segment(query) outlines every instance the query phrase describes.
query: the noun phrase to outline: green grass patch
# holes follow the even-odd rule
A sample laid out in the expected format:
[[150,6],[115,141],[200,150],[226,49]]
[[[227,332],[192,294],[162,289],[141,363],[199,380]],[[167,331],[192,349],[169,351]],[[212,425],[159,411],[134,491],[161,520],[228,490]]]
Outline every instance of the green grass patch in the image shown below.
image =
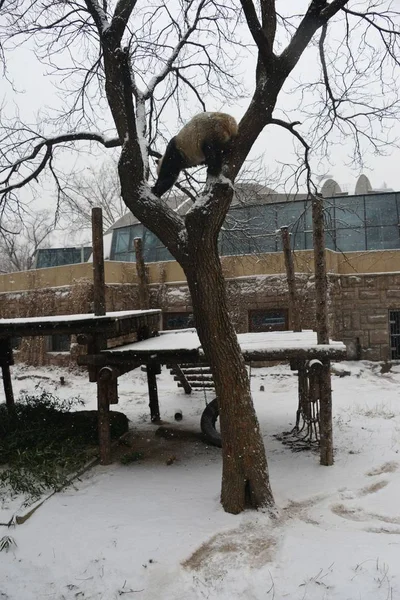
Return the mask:
[[[70,476],[81,468],[92,457],[97,453],[97,411],[71,411],[84,403],[80,398],[61,400],[46,391],[37,396],[25,394],[16,402],[14,411],[10,412],[5,405],[0,405],[0,496],[22,494],[30,501],[34,501],[46,492],[61,488],[67,483]],[[127,418],[121,413],[110,413],[111,433],[113,437],[118,437],[127,430]]]

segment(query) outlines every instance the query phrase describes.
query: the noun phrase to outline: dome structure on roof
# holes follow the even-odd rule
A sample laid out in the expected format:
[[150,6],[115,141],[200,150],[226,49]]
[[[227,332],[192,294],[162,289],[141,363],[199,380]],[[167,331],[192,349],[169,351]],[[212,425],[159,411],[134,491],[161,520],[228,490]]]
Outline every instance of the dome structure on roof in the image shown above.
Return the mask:
[[321,188],[321,193],[323,197],[331,197],[335,196],[340,195],[343,193],[339,185],[334,179],[330,178],[327,178]]
[[355,195],[361,195],[370,193],[372,191],[372,187],[370,182],[367,176],[363,174],[361,174],[358,179],[355,188]]

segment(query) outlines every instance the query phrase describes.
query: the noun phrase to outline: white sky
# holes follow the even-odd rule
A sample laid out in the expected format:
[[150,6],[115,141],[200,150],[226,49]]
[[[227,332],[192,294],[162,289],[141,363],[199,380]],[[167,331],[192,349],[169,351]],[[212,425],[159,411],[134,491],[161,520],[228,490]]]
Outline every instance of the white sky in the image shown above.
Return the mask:
[[[22,93],[15,94],[8,83],[3,86],[6,112],[10,116],[17,106],[22,119],[34,122],[36,113],[46,107],[53,109],[60,106],[60,101],[51,81],[51,77],[45,75],[44,67],[37,62],[32,50],[21,46],[8,57],[8,70],[13,79],[14,86]],[[329,160],[322,160],[318,166],[318,175],[328,174],[338,181],[344,191],[352,193],[358,177],[362,171],[369,177],[373,188],[386,186],[400,191],[400,149],[393,147],[387,149],[387,156],[375,156],[371,150],[365,154],[366,167],[361,168],[349,166],[349,155],[351,151],[351,143],[333,146],[330,151]],[[281,163],[290,163],[293,159],[293,138],[289,133],[275,126],[269,126],[264,131],[253,148],[250,158],[263,155],[263,163],[267,173],[273,175]],[[240,119],[250,99],[254,77],[254,67],[249,59],[244,59],[237,69],[243,73],[248,89],[248,94],[234,106],[215,104],[210,97],[207,103],[207,110],[225,110]],[[279,96],[277,116],[282,116],[282,110],[286,111],[286,118],[290,121],[303,120],[299,110],[300,96],[292,93]],[[307,55],[303,56],[293,75],[290,85],[293,89],[294,80],[312,78],[316,65],[316,54],[311,50]],[[86,165],[98,165],[99,158],[86,153],[78,157],[77,155],[63,156],[63,165],[67,171],[75,168],[84,169]],[[49,190],[49,182],[45,180],[40,182],[42,188],[40,199],[36,200],[38,206],[55,209],[55,197]],[[287,0],[285,7],[287,14],[293,6],[293,12],[297,12],[309,3]],[[400,137],[400,122],[393,122],[391,133]],[[179,127],[172,120],[168,125],[172,135]],[[271,183],[267,179],[266,184],[276,188],[276,182]],[[104,131],[105,123],[100,123],[100,131]],[[188,117],[191,113],[191,107],[187,106]],[[162,151],[165,144],[161,144],[157,149]],[[197,112],[197,108],[193,108],[193,112]]]

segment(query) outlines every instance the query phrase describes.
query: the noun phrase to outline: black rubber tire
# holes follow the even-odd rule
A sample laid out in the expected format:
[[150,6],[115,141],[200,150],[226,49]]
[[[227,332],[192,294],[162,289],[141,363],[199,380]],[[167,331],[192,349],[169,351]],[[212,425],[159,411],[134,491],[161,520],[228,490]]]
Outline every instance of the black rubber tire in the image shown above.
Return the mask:
[[206,442],[210,444],[218,447],[222,447],[221,434],[216,430],[215,425],[217,420],[219,416],[219,410],[218,406],[217,397],[206,406],[206,407],[202,414],[200,424],[201,430],[205,438]]

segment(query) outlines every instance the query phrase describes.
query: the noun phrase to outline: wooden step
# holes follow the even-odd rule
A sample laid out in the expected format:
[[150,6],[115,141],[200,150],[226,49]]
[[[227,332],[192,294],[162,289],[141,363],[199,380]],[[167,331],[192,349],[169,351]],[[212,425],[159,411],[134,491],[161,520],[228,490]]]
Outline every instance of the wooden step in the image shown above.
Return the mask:
[[[205,382],[201,382],[203,383],[196,385],[198,384],[193,383],[191,384],[191,388],[194,389],[210,388],[214,389],[214,383]],[[183,387],[183,385],[179,382],[177,383],[178,387]]]
[[[186,380],[190,382],[203,382],[201,381],[209,382],[213,382],[213,380],[212,375],[201,375],[203,376],[195,375],[189,375],[185,373]],[[175,381],[181,381],[181,377],[179,375],[175,375],[174,378]]]

